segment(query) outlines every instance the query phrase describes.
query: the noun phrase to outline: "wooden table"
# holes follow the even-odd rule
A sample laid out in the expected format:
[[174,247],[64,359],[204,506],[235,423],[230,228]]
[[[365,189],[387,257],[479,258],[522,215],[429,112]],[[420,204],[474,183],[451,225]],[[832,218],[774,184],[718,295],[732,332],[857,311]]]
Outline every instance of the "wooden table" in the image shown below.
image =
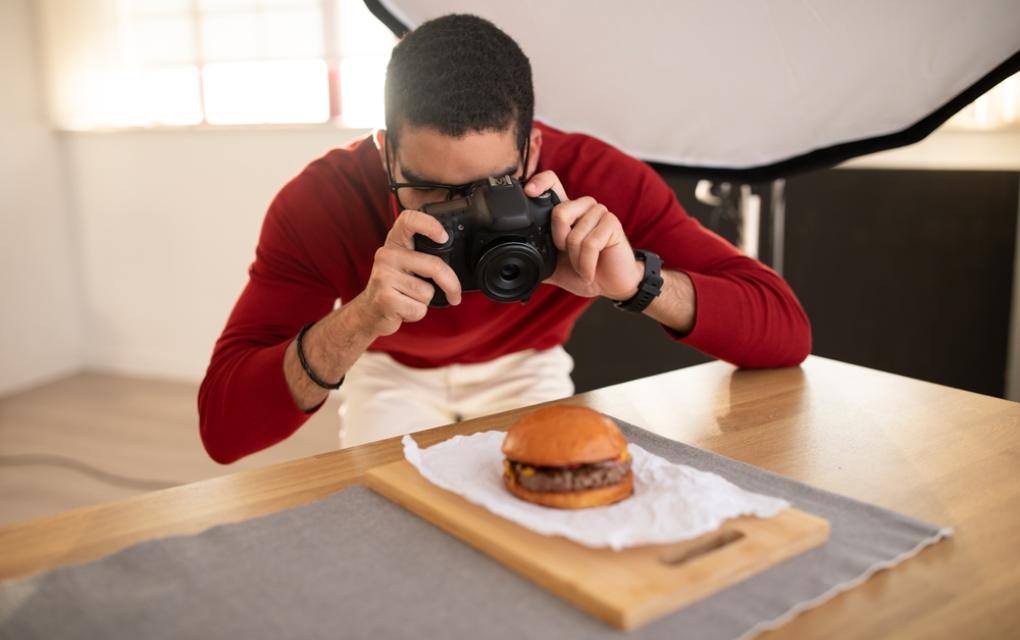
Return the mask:
[[[700,365],[575,396],[566,402],[593,407],[662,435],[741,460],[822,488],[955,528],[956,537],[928,548],[916,557],[817,608],[808,611],[770,635],[777,637],[1020,637],[1020,404],[948,388],[812,356],[801,368],[742,372],[720,362]],[[357,483],[367,468],[401,458],[397,438],[143,495],[129,500],[86,508],[0,529],[0,578],[23,576],[61,565],[96,558],[140,541],[172,534],[189,533],[306,503]],[[415,437],[424,447],[459,433],[506,428],[519,410],[422,432]]]

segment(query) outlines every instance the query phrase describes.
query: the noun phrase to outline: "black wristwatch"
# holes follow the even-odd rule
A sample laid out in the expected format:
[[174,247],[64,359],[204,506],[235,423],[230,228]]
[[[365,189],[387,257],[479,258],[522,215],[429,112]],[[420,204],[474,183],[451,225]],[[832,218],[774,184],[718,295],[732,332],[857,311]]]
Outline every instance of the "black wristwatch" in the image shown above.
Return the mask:
[[657,254],[642,250],[634,250],[635,259],[643,260],[645,264],[644,274],[636,294],[627,300],[614,302],[616,307],[623,310],[638,313],[644,311],[649,305],[661,292],[662,286],[664,281],[661,274],[662,260]]

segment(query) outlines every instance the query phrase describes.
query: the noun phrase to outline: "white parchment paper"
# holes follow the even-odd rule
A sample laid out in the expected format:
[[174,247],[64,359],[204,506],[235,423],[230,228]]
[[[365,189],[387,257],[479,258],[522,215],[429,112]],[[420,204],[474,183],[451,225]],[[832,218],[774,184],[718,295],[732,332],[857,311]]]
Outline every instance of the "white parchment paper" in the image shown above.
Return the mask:
[[502,478],[504,456],[500,449],[506,433],[492,431],[456,437],[422,450],[409,435],[402,439],[406,459],[429,481],[518,524],[544,535],[559,535],[589,547],[607,547],[617,550],[633,546],[675,542],[693,538],[716,529],[727,519],[744,515],[772,517],[790,505],[784,500],[743,490],[720,476],[666,461],[634,444],[629,445],[635,479],[635,494],[629,498],[613,505],[577,510],[564,510],[545,507],[520,500],[506,490]]

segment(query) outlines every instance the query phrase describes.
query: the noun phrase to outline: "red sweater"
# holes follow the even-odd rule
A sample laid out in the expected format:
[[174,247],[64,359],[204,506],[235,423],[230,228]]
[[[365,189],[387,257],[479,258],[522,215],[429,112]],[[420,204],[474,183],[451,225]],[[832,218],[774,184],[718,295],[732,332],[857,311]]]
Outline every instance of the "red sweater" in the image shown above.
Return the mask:
[[[284,351],[301,326],[329,314],[337,300],[350,300],[365,288],[375,253],[392,225],[395,209],[388,191],[385,172],[371,137],[365,136],[314,161],[282,188],[268,209],[247,283],[217,343],[198,397],[201,437],[211,458],[226,463],[275,444],[291,435],[310,417],[294,403],[283,375]],[[553,169],[570,197],[592,196],[619,217],[632,246],[660,254],[665,268],[688,273],[696,291],[696,323],[686,337],[666,329],[674,339],[741,367],[779,367],[799,364],[810,351],[810,324],[789,286],[773,270],[747,257],[685,213],[672,191],[649,166],[590,136],[564,133],[537,123],[543,133],[539,170]],[[543,283],[527,304],[493,302],[479,292],[465,293],[460,306],[430,310],[422,321],[404,324],[396,333],[376,340],[370,348],[390,354],[397,361],[414,368],[480,362],[525,349],[547,349],[564,343],[577,319],[592,301]]]

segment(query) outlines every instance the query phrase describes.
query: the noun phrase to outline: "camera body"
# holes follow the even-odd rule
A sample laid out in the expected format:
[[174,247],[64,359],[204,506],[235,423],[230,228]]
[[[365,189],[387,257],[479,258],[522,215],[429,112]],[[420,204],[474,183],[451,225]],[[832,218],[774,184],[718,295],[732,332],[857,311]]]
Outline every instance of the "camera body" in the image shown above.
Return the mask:
[[[475,184],[466,197],[425,205],[422,211],[436,218],[448,232],[448,241],[441,245],[417,233],[414,238],[415,250],[438,256],[452,268],[459,278],[463,291],[481,290],[490,299],[502,302],[527,301],[541,282],[555,271],[557,260],[557,251],[551,236],[551,211],[559,202],[558,196],[550,190],[534,198],[527,198],[519,181],[509,176],[488,178]],[[430,307],[445,307],[449,304],[443,291],[433,282],[436,289]]]

